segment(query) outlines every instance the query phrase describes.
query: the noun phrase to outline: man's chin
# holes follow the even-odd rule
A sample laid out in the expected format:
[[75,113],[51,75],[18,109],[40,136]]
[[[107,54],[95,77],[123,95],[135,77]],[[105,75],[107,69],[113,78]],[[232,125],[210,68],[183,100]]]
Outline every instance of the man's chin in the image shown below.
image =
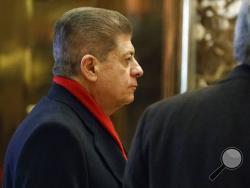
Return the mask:
[[130,97],[127,104],[129,104],[133,102],[134,100],[134,95],[130,96]]
[[127,105],[133,102],[134,100],[134,95],[129,96],[124,102],[124,105]]
[[121,102],[117,103],[116,110],[114,111],[116,111],[121,108],[133,102],[134,100],[134,96],[135,95],[131,96],[125,99],[119,101]]

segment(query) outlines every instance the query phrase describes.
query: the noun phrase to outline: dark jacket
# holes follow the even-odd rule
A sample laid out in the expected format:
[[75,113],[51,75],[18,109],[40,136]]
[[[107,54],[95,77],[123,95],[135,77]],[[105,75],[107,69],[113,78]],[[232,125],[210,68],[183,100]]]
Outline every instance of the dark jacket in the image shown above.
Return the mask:
[[107,132],[85,107],[80,104],[77,99],[62,87],[54,84],[50,90],[48,96],[43,98],[36,106],[18,128],[11,140],[6,153],[4,167],[4,188],[116,188],[121,187],[121,181],[125,164],[125,161],[118,147],[113,139]]
[[[250,70],[249,66],[244,65],[236,68],[229,77],[229,78],[215,85],[192,93],[188,93],[161,101],[148,107],[141,119],[133,143],[129,156],[128,164],[125,171],[124,188],[210,188],[246,188],[250,187],[250,84]],[[221,165],[221,156],[224,150],[230,147],[238,148],[242,154],[241,166],[234,170],[224,169],[214,181],[209,180],[209,175]]]

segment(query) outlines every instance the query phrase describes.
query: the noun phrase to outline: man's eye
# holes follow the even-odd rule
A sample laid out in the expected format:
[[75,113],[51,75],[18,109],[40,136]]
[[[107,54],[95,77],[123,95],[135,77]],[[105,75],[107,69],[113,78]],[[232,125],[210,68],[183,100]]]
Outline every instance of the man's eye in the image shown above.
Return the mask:
[[131,56],[127,58],[126,57],[126,61],[130,62],[131,61],[132,62],[133,61],[133,57]]

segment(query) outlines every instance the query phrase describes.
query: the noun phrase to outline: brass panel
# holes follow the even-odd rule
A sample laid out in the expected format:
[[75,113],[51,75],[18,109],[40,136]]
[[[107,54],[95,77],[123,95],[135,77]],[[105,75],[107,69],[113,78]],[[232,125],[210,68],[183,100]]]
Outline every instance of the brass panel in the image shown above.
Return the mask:
[[178,93],[179,91],[180,84],[179,83],[180,70],[181,64],[180,65],[181,59],[181,41],[182,29],[181,25],[182,21],[182,1],[170,0],[164,0],[164,5],[163,3],[164,11],[163,9],[164,27],[164,51],[163,74],[163,93],[164,97],[167,97],[172,96]]

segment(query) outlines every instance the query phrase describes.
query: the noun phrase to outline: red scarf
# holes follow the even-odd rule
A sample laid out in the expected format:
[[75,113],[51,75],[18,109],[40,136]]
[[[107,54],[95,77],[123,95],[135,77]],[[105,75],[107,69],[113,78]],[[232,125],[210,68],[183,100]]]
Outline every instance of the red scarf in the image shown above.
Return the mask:
[[127,160],[127,156],[119,137],[114,127],[112,122],[109,117],[107,117],[103,111],[98,105],[95,101],[85,89],[85,88],[81,86],[78,82],[74,81],[74,80],[59,76],[55,76],[53,79],[54,82],[59,85],[63,87],[67,90],[80,101],[80,103],[86,107],[95,117],[102,125],[112,137],[114,139],[118,146],[125,160]]

